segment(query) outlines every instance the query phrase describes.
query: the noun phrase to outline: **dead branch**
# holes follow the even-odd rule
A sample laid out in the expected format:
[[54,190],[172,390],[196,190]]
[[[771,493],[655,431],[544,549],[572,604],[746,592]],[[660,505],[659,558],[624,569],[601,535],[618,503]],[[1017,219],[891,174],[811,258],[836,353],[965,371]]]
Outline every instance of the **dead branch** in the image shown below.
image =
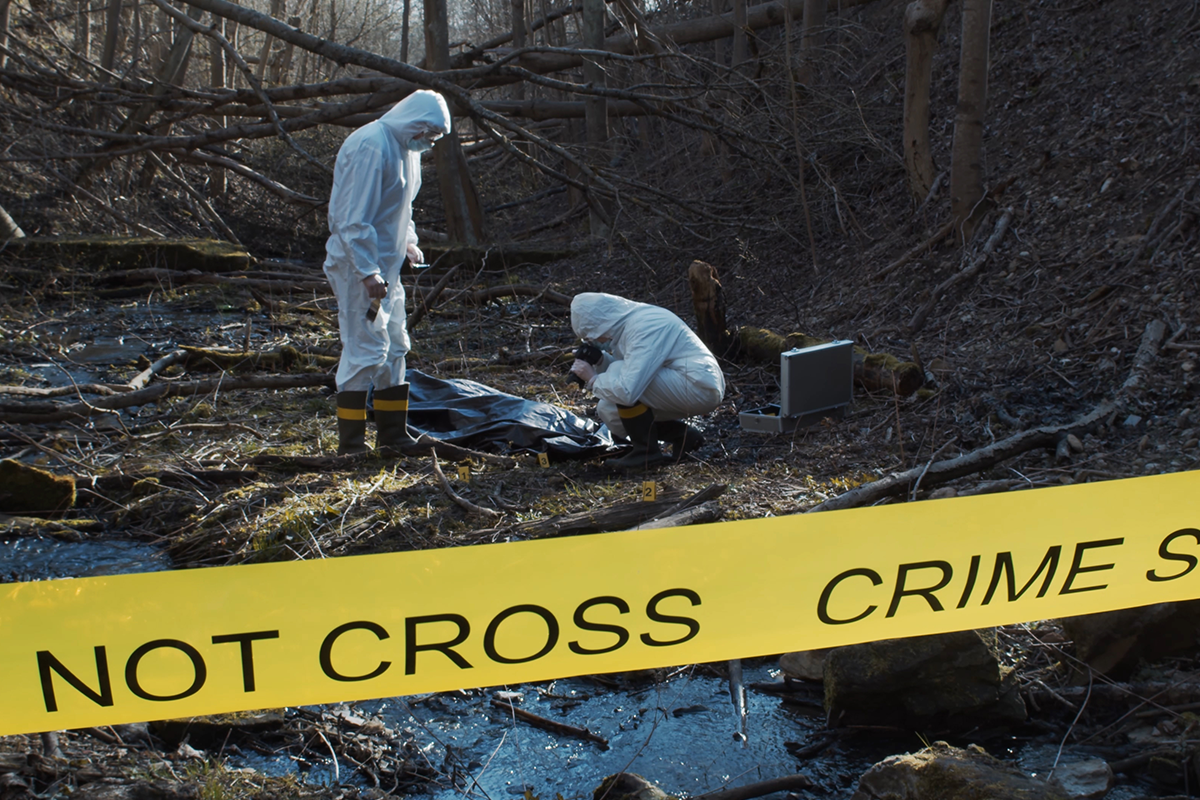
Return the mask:
[[717,521],[723,516],[723,509],[714,501],[708,501],[697,506],[691,507],[653,519],[635,526],[632,530],[662,529],[660,528],[679,527]]
[[[671,517],[691,508],[698,506],[723,495],[728,487],[726,484],[711,484],[653,518],[652,521],[659,520]],[[645,524],[638,527],[648,527]]]
[[521,539],[533,539],[603,532],[628,530],[676,506],[680,498],[675,496],[653,501],[639,501],[617,505],[609,508],[564,514],[537,520],[518,523],[504,528],[504,532]]
[[418,303],[414,293],[414,299],[415,307],[412,313],[407,318],[407,328],[411,333],[432,307],[458,270],[460,266],[456,264],[447,271],[428,293],[423,294],[420,298]]
[[814,784],[808,777],[802,774],[793,774],[734,788],[726,789],[695,795],[691,800],[747,800],[779,792],[791,792],[813,788]]
[[532,297],[538,299],[545,299],[560,305],[570,307],[572,297],[556,291],[547,287],[543,288],[528,284],[517,284],[496,286],[474,291],[464,291],[454,295],[452,299],[475,305],[479,305],[506,297]]
[[873,504],[887,497],[906,494],[919,477],[926,488],[988,469],[996,464],[1031,450],[1055,446],[1059,438],[1070,433],[1081,434],[1093,426],[1120,413],[1132,394],[1140,385],[1166,332],[1166,325],[1157,319],[1147,325],[1129,375],[1113,398],[1100,404],[1089,412],[1067,423],[1030,429],[958,457],[907,470],[858,487],[812,507],[809,512],[835,510]]
[[954,220],[949,220],[931,236],[912,248],[895,261],[874,273],[871,277],[871,281],[878,281],[908,263],[939,243],[954,231]]
[[0,385],[0,394],[19,395],[48,398],[86,394],[112,395],[132,390],[130,386],[90,383],[48,388],[31,387],[10,385]]
[[995,228],[979,255],[972,259],[968,266],[946,279],[933,290],[929,299],[914,315],[907,326],[911,333],[918,332],[923,326],[929,314],[948,290],[959,283],[974,277],[991,257],[997,245],[1004,235],[1014,214],[1012,207],[1004,211]]
[[186,351],[178,349],[154,362],[129,382],[129,388],[136,391],[144,388],[151,378],[161,373],[171,366],[181,362],[186,358]]
[[442,490],[450,499],[469,513],[479,515],[494,520],[504,516],[501,512],[479,506],[473,503],[454,491],[441,468],[436,453],[431,454],[433,471]]
[[170,397],[212,394],[219,392],[252,389],[283,389],[334,385],[334,375],[326,373],[292,375],[266,375],[241,378],[226,378],[189,382],[158,384],[150,387],[100,399],[93,402],[80,402],[48,409],[42,404],[28,404],[27,409],[37,408],[37,410],[13,410],[13,404],[7,404],[0,412],[0,422],[42,424],[72,419],[84,419],[119,409],[150,404]]
[[158,268],[144,268],[107,273],[103,276],[106,283],[113,283],[123,285],[134,285],[149,283],[170,286],[197,284],[225,286],[280,293],[302,290],[310,290],[327,288],[329,284],[325,281],[296,279],[285,281],[254,278],[244,275],[223,273],[209,273],[196,270],[183,271]]
[[518,719],[528,722],[534,726],[557,734],[570,736],[599,744],[604,749],[608,749],[608,740],[584,728],[563,723],[548,719],[516,707],[512,704],[503,700],[494,698],[490,701],[492,706],[508,713]]

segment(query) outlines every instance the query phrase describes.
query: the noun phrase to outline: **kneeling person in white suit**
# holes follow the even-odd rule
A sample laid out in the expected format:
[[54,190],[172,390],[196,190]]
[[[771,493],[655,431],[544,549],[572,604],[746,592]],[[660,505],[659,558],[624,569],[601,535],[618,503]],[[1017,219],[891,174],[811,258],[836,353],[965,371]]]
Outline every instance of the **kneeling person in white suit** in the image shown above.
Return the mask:
[[[702,434],[682,420],[714,410],[723,398],[726,383],[715,356],[681,319],[666,309],[604,293],[579,293],[571,303],[571,325],[577,337],[600,348],[605,353],[596,366],[577,358],[571,367],[597,399],[597,414],[615,435],[627,435],[634,446],[630,454],[607,462],[619,467],[647,467],[674,460],[704,444]],[[672,445],[670,457],[661,450],[660,441]]]

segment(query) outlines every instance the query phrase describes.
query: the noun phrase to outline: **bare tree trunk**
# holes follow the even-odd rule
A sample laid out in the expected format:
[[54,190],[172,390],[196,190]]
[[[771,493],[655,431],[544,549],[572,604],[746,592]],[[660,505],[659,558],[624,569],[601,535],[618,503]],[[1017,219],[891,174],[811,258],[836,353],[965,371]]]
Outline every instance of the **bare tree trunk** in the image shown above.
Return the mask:
[[[719,65],[725,65],[727,47],[725,38],[721,38],[714,41],[714,61]],[[711,11],[714,16],[725,13],[725,0],[712,0],[711,5]]]
[[[260,50],[258,63],[255,70],[256,77],[261,82],[267,74],[266,70],[271,54],[271,50],[274,40],[272,36],[264,33],[264,40]],[[271,0],[270,9],[270,16],[277,19],[283,14],[283,0]]]
[[[9,15],[10,11],[11,0],[0,0],[0,46],[6,47],[8,43]],[[8,60],[6,55],[0,55],[0,69],[6,68]]]
[[101,58],[101,65],[104,70],[111,71],[115,63],[115,57],[119,38],[122,6],[122,0],[108,0],[106,13],[105,34]]
[[[514,48],[520,50],[527,46],[524,0],[510,0],[512,23],[512,42]],[[512,88],[511,97],[516,100],[523,100],[525,96],[525,87],[524,82],[519,82]]]
[[[601,96],[590,95],[585,98],[585,125],[589,159],[593,164],[602,165],[606,161],[608,148],[608,124],[606,99]],[[604,50],[604,37],[605,0],[583,0],[582,24],[583,28],[582,44],[586,50]],[[606,85],[605,69],[593,58],[585,58],[583,64],[583,75],[585,83],[603,89]],[[590,228],[593,235],[603,237],[608,235],[608,222],[594,197],[590,197]]]
[[987,96],[988,53],[992,0],[964,0],[958,105],[955,126],[951,170],[951,212],[962,241],[970,241],[980,215],[974,213],[977,206],[984,197],[983,180],[983,130]]
[[[404,0],[402,14],[402,35],[401,42],[400,61],[408,64],[411,12],[411,0]],[[316,0],[314,0],[314,7],[315,9]]]
[[907,51],[903,126],[905,162],[911,191],[918,201],[924,200],[931,190],[936,172],[931,150],[929,128],[932,63],[937,44],[937,37],[949,0],[913,0],[906,9],[904,23]]
[[800,83],[809,86],[816,80],[817,70],[825,40],[827,0],[805,0],[803,18],[800,52],[800,68],[798,78]]
[[[210,51],[210,79],[213,89],[220,90],[227,88],[228,76],[225,51],[215,39],[210,39],[209,43]],[[221,197],[227,192],[227,173],[223,167],[216,165],[211,165],[209,175],[208,193],[209,197]],[[227,25],[232,24],[221,18],[216,16],[213,21],[216,32],[223,35]],[[228,123],[228,117],[221,116],[213,121],[223,129]]]
[[[295,48],[294,43],[286,42],[277,64],[272,64],[273,74],[272,81],[277,84],[287,84],[290,80],[291,65]],[[295,28],[299,28],[301,23],[300,16],[292,16],[288,18],[288,24]]]
[[73,47],[76,53],[86,60],[91,59],[91,36],[90,9],[88,0],[77,0]]
[[[448,235],[451,241],[469,245],[479,244],[483,237],[482,213],[477,193],[470,177],[467,163],[457,136],[451,135],[439,140],[433,151],[445,213]],[[449,68],[448,25],[446,0],[424,0],[426,56],[427,68],[433,71],[443,71]]]
[[733,23],[732,48],[732,66],[738,68],[748,60],[748,40],[746,31],[748,18],[747,5],[747,0],[732,0]]

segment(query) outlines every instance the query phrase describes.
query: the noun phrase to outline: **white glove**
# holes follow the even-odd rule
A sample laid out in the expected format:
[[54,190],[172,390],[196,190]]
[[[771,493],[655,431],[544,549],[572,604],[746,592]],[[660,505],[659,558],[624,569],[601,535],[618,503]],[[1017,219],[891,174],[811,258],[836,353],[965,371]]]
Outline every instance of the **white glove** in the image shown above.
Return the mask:
[[411,264],[424,264],[424,257],[423,253],[417,245],[410,242],[405,250]]
[[592,365],[581,359],[575,359],[569,371],[580,377],[586,383],[590,383],[595,377],[597,373]]

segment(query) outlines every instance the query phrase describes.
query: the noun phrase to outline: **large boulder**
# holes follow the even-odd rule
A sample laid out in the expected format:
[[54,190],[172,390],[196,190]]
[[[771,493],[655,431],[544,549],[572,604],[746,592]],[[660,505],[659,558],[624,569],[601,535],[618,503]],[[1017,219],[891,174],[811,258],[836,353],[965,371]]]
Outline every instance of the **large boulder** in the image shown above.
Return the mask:
[[943,742],[937,742],[918,753],[892,756],[880,762],[864,773],[851,800],[1072,800],[1056,781],[1048,782],[1028,776],[1020,770],[990,756],[975,746],[964,749],[953,747]]
[[[1194,654],[1200,639],[1200,599],[1175,603],[1165,603],[1088,615],[1064,618],[1061,622],[1066,636],[1074,642],[1076,656],[1095,670],[1117,680],[1128,679],[1139,663],[1155,661],[1172,656]],[[1086,674],[1081,679],[1086,682]]]
[[1002,666],[977,632],[963,631],[929,636],[873,642],[834,649],[826,659],[824,675],[825,707],[830,725],[851,724],[940,726],[946,729],[973,728],[985,721],[1008,723],[1024,721],[1027,711],[1010,674]]

